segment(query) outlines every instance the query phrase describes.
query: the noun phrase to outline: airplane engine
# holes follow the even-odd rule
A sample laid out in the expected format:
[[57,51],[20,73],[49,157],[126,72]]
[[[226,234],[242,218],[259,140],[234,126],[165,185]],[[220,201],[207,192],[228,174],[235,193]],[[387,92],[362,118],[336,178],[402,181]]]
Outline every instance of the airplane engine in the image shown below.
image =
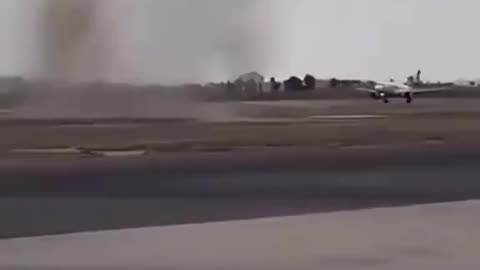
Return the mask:
[[385,92],[381,91],[378,91],[374,93],[371,93],[371,97],[376,100],[385,99],[386,99],[387,95]]

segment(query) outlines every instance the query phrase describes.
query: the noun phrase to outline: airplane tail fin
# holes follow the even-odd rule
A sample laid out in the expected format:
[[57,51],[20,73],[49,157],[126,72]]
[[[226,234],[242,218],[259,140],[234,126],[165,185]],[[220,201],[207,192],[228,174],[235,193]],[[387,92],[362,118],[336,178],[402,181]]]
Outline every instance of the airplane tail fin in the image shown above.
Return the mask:
[[421,75],[421,70],[418,70],[416,74],[408,77],[407,79],[407,83],[405,84],[412,86],[422,84]]
[[421,82],[421,70],[418,70],[416,75],[416,79],[415,77],[417,83]]

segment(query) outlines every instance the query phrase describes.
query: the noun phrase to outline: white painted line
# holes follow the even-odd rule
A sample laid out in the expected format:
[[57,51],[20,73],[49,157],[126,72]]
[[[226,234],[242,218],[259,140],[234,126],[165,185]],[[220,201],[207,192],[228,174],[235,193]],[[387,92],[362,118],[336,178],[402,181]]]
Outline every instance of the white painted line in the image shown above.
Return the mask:
[[385,115],[315,115],[317,116],[312,116],[309,118],[316,119],[335,120],[341,120],[346,119],[344,120],[355,119],[370,119],[383,118],[387,118],[387,116]]
[[87,149],[81,149],[70,147],[72,148],[56,148],[22,149],[16,149],[10,150],[10,153],[23,154],[85,154],[97,156],[112,157],[123,157],[138,156],[145,155],[146,151],[142,150],[120,151],[99,151]]
[[121,124],[122,123],[116,124],[99,124],[96,123],[92,124],[64,124],[56,125],[60,127],[73,128],[119,128],[127,128],[138,127],[142,125],[140,124],[127,123]]
[[350,145],[348,146],[341,146],[340,149],[347,150],[364,150],[379,149],[385,146],[383,145]]
[[133,150],[131,151],[92,151],[93,154],[96,154],[107,157],[126,157],[137,156],[141,156],[146,154],[146,151],[142,150]]
[[443,140],[428,139],[424,141],[426,144],[433,145],[444,145],[445,143],[445,141]]
[[40,148],[36,149],[34,148],[32,149],[15,149],[8,151],[11,153],[30,154],[65,154],[80,153],[79,149],[73,148]]

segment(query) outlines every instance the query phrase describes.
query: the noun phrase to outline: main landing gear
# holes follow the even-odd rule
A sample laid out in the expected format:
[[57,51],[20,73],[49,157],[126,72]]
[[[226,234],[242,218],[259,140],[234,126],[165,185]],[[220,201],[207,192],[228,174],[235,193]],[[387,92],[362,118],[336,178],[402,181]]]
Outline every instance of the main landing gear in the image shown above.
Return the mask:
[[406,94],[405,95],[406,101],[408,104],[412,103],[413,99],[413,98],[411,94],[412,93],[408,93]]

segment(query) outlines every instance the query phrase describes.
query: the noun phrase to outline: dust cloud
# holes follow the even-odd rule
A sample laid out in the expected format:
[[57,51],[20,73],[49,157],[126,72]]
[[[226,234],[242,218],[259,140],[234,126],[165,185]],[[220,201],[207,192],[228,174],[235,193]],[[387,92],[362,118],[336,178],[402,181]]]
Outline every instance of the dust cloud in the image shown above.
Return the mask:
[[[244,72],[265,70],[269,64],[267,24],[262,24],[265,11],[272,7],[269,0],[201,0],[166,0],[162,1],[148,0],[37,0],[38,12],[37,26],[38,48],[33,77],[54,82],[55,87],[42,83],[17,111],[17,115],[70,117],[97,114],[122,116],[201,117],[226,119],[234,114],[234,108],[204,103],[185,91],[172,88],[170,92],[163,87],[161,93],[147,94],[134,85],[156,84],[173,85],[184,83],[201,83],[231,79]],[[123,91],[110,89],[100,82],[129,84]],[[71,85],[87,82],[98,82],[95,89],[90,83],[87,89]]]
[[38,68],[40,75],[70,80],[82,81],[102,80],[133,83],[153,83],[172,84],[202,82],[225,79],[235,77],[244,72],[255,70],[262,71],[268,64],[268,29],[263,28],[261,22],[264,10],[270,6],[268,1],[250,0],[241,1],[235,0],[167,0],[163,1],[147,0],[43,0],[45,4],[41,11],[40,30],[43,35],[40,41],[39,52],[43,59]]

